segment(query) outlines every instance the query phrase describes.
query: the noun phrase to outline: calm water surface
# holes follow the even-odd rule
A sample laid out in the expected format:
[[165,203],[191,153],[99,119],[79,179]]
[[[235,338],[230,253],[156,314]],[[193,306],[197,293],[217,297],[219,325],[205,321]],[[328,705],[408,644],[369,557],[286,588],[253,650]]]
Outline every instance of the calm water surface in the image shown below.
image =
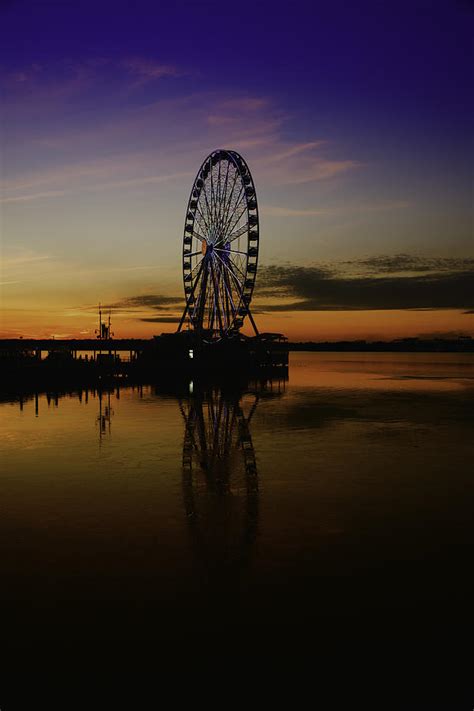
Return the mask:
[[1,426],[0,531],[2,624],[8,644],[33,645],[40,639],[139,639],[177,633],[199,639],[217,628],[239,630],[241,634],[286,632],[314,636],[322,629],[404,627],[432,629],[451,625],[462,632],[469,615],[474,456],[474,357],[466,354],[328,354],[292,353],[289,382],[254,383],[242,390],[200,389],[192,382],[180,394],[166,393],[152,385],[101,392],[88,391],[10,398],[0,404]]

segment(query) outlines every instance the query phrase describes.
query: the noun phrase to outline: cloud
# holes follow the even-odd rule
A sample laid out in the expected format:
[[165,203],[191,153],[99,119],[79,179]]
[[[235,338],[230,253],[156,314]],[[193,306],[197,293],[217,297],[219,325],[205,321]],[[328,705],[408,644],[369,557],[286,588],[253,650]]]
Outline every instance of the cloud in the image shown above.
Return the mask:
[[[121,170],[130,171],[139,169],[139,161],[132,167],[127,160],[123,163],[119,160],[115,162],[107,160],[102,163],[98,162],[91,164],[81,164],[66,167],[62,170],[49,171],[32,176],[28,182],[4,182],[2,189],[7,192],[18,193],[20,190],[22,194],[5,195],[0,198],[0,204],[7,204],[40,200],[60,197],[81,192],[93,192],[137,187],[170,182],[190,177],[192,173],[186,171],[159,175],[148,175],[127,178],[120,180],[105,180],[91,184],[90,180],[101,176],[105,178],[115,175]],[[71,187],[64,189],[47,190],[36,192],[22,192],[36,186],[46,185],[50,183],[65,184],[69,183]]]
[[20,67],[9,73],[5,73],[1,78],[1,84],[4,94],[4,101],[5,111],[24,111],[28,109],[29,114],[50,111],[66,100],[72,101],[81,96],[99,81],[110,64],[109,60],[97,56],[84,61],[73,62],[66,60],[58,61],[53,64],[41,64],[36,63]]
[[391,201],[372,204],[367,204],[359,203],[355,205],[346,204],[326,207],[322,208],[308,208],[298,209],[279,206],[263,205],[259,208],[262,214],[274,217],[308,217],[329,215],[344,212],[363,212],[385,210],[393,210],[408,207],[409,203],[405,201]]
[[[157,294],[144,294],[140,295],[125,297],[117,301],[105,303],[101,303],[102,312],[106,314],[110,311],[116,316],[129,316],[139,320],[148,316],[156,317],[156,311],[166,311],[174,313],[180,310],[184,303],[184,297],[180,296],[172,296]],[[73,311],[83,313],[85,312],[97,314],[98,308],[98,303],[93,304],[89,304],[77,307]]]
[[299,172],[293,172],[293,174],[287,174],[285,184],[299,184],[321,180],[330,179],[355,168],[359,167],[360,163],[350,160],[342,160],[336,161],[326,160],[322,158],[318,158],[313,160],[308,166],[302,166]]
[[176,77],[182,74],[177,67],[170,65],[157,62],[154,60],[137,57],[123,60],[121,64],[129,74],[137,78],[134,86],[141,86],[151,81],[155,81],[164,77]]
[[35,63],[23,66],[3,75],[1,83],[7,94],[8,103],[18,108],[24,102],[41,110],[47,108],[47,101],[54,102],[82,96],[90,90],[106,81],[108,85],[108,91],[120,94],[125,90],[135,88],[164,77],[180,77],[184,72],[174,65],[143,57],[132,57],[117,61],[106,57],[95,56],[81,61],[62,60],[51,64],[41,64]]
[[274,217],[305,217],[320,216],[328,214],[332,211],[325,208],[320,208],[298,209],[267,205],[261,205],[260,210],[261,214]]
[[294,156],[305,153],[312,150],[320,147],[325,144],[325,141],[318,140],[320,141],[313,141],[295,145],[285,149],[283,151],[272,154],[269,159],[269,162],[278,162]]
[[13,203],[34,201],[42,199],[61,197],[65,195],[68,191],[60,190],[55,190],[53,191],[46,191],[21,195],[12,196],[8,196],[0,198],[0,204],[9,204]]
[[32,263],[42,262],[50,260],[52,256],[46,255],[38,255],[26,250],[20,250],[16,255],[11,257],[3,256],[2,259],[2,269],[9,268],[23,267]]
[[[36,77],[15,84],[16,90],[7,92],[5,105],[9,115],[7,139],[12,153],[40,155],[41,161],[10,161],[10,176],[6,173],[4,205],[64,197],[80,191],[127,189],[175,178],[189,179],[204,156],[203,151],[222,146],[244,151],[258,182],[270,186],[300,185],[314,181],[333,180],[358,168],[360,164],[349,155],[335,160],[324,137],[310,136],[304,141],[287,140],[284,126],[293,116],[267,96],[243,92],[197,90],[169,97],[158,88],[129,96],[128,90],[145,83],[183,75],[183,71],[173,64],[152,58],[135,57],[119,60],[98,57],[82,62],[65,62],[39,68]],[[74,101],[80,102],[82,122],[73,108]],[[35,114],[33,129],[31,111]]]
[[110,306],[113,307],[144,307],[158,309],[163,307],[163,306],[182,303],[184,297],[178,296],[168,296],[156,294],[150,294],[146,295],[142,295],[127,297]]
[[270,101],[265,97],[243,96],[238,98],[228,99],[220,103],[220,108],[224,110],[253,112],[268,108]]
[[175,316],[177,317],[169,316],[158,316],[156,317],[142,318],[139,320],[143,322],[154,323],[178,323],[181,321],[181,317]]
[[[177,315],[163,314],[156,314],[156,311],[176,313],[184,304],[184,300],[182,296],[178,296],[157,294],[142,294],[140,295],[125,297],[115,302],[102,304],[102,309],[104,313],[111,312],[117,316],[130,316],[137,320],[142,321],[172,323],[180,319]],[[81,310],[97,313],[97,305],[88,305]]]
[[447,272],[469,271],[474,270],[474,258],[470,257],[461,257],[457,258],[453,257],[444,258],[438,257],[424,257],[402,253],[394,255],[379,255],[357,260],[349,261],[342,264],[358,268],[371,273],[383,274],[415,272],[414,273]]
[[433,271],[427,274],[376,276],[372,275],[358,276],[341,273],[339,265],[329,266],[322,266],[271,265],[260,269],[257,295],[288,300],[283,303],[259,303],[260,308],[267,311],[360,310],[437,309],[470,309],[474,307],[474,268],[462,271]]

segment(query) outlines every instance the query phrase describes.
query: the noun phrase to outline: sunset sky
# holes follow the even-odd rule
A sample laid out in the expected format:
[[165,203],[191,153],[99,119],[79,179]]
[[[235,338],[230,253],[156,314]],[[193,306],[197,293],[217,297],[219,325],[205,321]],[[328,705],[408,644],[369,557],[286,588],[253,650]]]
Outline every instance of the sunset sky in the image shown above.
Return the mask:
[[472,5],[467,0],[380,2],[270,2],[232,3],[209,1],[22,2],[13,0],[0,3],[2,123],[1,127],[2,337],[86,337],[94,333],[98,301],[111,308],[115,337],[145,337],[174,329],[184,306],[181,266],[182,232],[189,191],[202,159],[215,148],[237,149],[249,164],[257,188],[261,220],[260,259],[253,308],[260,330],[281,331],[294,340],[378,338],[442,334],[474,334],[474,247],[472,213]]

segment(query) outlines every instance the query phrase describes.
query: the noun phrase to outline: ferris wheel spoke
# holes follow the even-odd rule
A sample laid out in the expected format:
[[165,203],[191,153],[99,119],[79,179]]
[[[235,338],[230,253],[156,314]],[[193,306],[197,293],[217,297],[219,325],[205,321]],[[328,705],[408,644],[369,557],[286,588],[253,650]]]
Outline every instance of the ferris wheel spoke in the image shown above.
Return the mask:
[[223,272],[223,281],[227,298],[232,312],[232,318],[229,320],[232,321],[237,317],[237,308],[235,305],[234,300],[232,294],[232,288],[228,279],[229,279],[227,274]]
[[[220,266],[220,281],[222,285],[222,302],[224,307],[224,311],[226,315],[227,328],[230,328],[231,323],[235,317],[237,312],[234,303],[232,296],[231,289],[229,290],[226,280],[226,274],[222,268],[222,265],[218,265]],[[232,314],[230,313],[229,306],[232,311]],[[212,256],[216,258],[217,254]],[[217,258],[216,263],[217,265]]]
[[[228,297],[225,290],[225,285],[223,279],[222,269],[219,269],[219,275],[218,280],[220,297],[225,329],[228,331],[231,325],[231,320],[229,310],[229,302]],[[216,266],[218,263],[216,259]]]
[[[226,226],[225,235],[232,234],[234,229],[247,209],[247,202],[244,195],[242,199],[240,199],[234,210],[234,214],[228,222]],[[237,208],[239,205],[243,205],[238,213]]]
[[229,264],[230,268],[234,267],[240,272],[245,282],[246,275],[240,268],[235,261],[231,260],[229,260]]
[[234,164],[234,177],[230,194],[223,215],[223,220],[221,226],[223,232],[224,228],[228,218],[232,203],[232,199],[234,194],[236,184],[239,173],[237,169]]
[[[214,231],[215,226],[214,209],[214,201],[213,178],[213,167],[211,161],[209,190],[210,190],[208,197],[210,204],[209,210],[211,226]],[[206,193],[207,195],[207,190]]]
[[221,162],[219,159],[218,168],[218,177],[216,191],[217,195],[216,210],[216,220],[218,226],[220,221],[221,198]]
[[[205,206],[203,202],[203,207],[207,209],[206,216],[207,214],[207,219],[204,218],[207,226],[208,232],[212,233],[213,226],[212,217],[212,212],[209,204],[207,192],[205,184],[201,190],[200,199],[202,194],[204,194],[205,202]],[[198,207],[199,209],[199,202]]]
[[210,226],[209,213],[209,208],[207,200],[207,194],[205,185],[201,188],[199,196],[197,200],[196,211],[200,216],[206,225],[206,229],[209,230]]
[[210,178],[211,205],[212,223],[214,231],[217,225],[217,219],[216,215],[217,203],[215,190],[214,183],[214,168],[211,163]]
[[225,264],[223,260],[217,254],[217,256],[221,261],[225,268],[228,272],[233,278],[235,282],[238,286],[239,293],[239,297],[243,295],[243,289],[242,284],[233,270],[228,264]]
[[229,253],[238,254],[247,257],[247,252],[245,252],[233,249],[219,248],[215,248],[214,251],[218,252]]
[[233,277],[238,287],[239,295],[242,299],[244,294],[243,284],[238,277],[239,276],[235,274],[233,267],[237,268],[245,281],[245,275],[241,271],[236,265],[231,263],[230,265],[229,263],[229,270]]
[[[193,273],[199,265],[203,263],[204,259],[204,255],[196,264],[191,270],[189,273],[191,276]],[[190,255],[185,255],[188,256]]]
[[215,217],[216,227],[218,231],[220,228],[220,213],[222,205],[221,188],[221,161],[219,161],[217,171],[217,177],[215,183],[215,196],[216,200],[215,211]]
[[221,278],[221,270],[219,264],[213,254],[213,269],[215,276],[215,288],[217,296],[217,300],[219,303],[219,307],[222,316],[224,329],[228,328],[228,321],[226,315],[225,302],[223,296]]
[[220,219],[220,226],[219,224],[220,227],[222,223],[223,213],[226,203],[227,196],[228,178],[229,174],[230,162],[231,161],[227,160],[227,164],[226,175],[224,184],[223,197],[221,202]]
[[[232,211],[236,212],[235,211],[236,206],[238,205],[244,195],[245,185],[241,183],[236,194],[234,189],[234,192],[231,196],[229,203],[229,210],[227,216],[229,220],[232,216]],[[238,178],[239,174],[237,169],[236,174]]]
[[204,215],[200,212],[199,207],[196,208],[196,212],[195,219],[196,219],[201,230],[203,229],[204,232],[209,232],[209,228],[208,224]]
[[222,282],[224,286],[225,297],[227,305],[226,312],[227,310],[228,326],[230,329],[230,326],[237,316],[238,314],[234,301],[232,294],[232,287],[229,281],[229,277],[226,272],[222,271]]
[[202,304],[202,314],[200,317],[199,323],[203,326],[207,315],[207,328],[210,329],[210,320],[214,313],[211,309],[212,303],[212,290],[211,286],[209,282],[209,263],[207,262],[204,270],[204,282]]
[[204,317],[204,312],[206,307],[207,297],[207,267],[206,270],[203,266],[203,271],[200,279],[199,290],[195,308],[196,312],[196,318],[199,324],[202,328],[202,321]]
[[208,231],[211,236],[214,231],[214,220],[212,210],[212,199],[206,188],[205,188],[204,193],[205,197],[206,205],[205,204],[206,210],[207,219],[209,226]]
[[195,230],[193,230],[192,235],[193,236],[197,239],[202,242],[207,242],[206,238],[201,234]]
[[222,233],[224,241],[229,239],[229,237],[234,231],[238,231],[241,227],[237,227],[239,222],[247,209],[247,204],[245,200],[244,201],[240,200],[239,203],[239,210],[237,207],[233,207],[233,212],[229,217],[226,224],[223,229]]
[[227,239],[228,242],[232,242],[235,239],[239,237],[243,234],[249,229],[249,225],[248,220],[247,222],[234,232],[233,232],[228,235],[226,235]]
[[240,188],[240,189],[236,199],[232,201],[229,205],[229,209],[227,213],[226,219],[223,226],[223,231],[225,235],[229,230],[229,225],[232,223],[237,209],[245,197],[244,190],[244,184]]
[[223,331],[222,319],[221,315],[220,308],[218,300],[219,291],[214,268],[214,260],[210,260],[210,268],[213,281],[214,285],[214,309],[217,314],[219,326],[222,333]]
[[207,280],[206,276],[208,271],[204,269],[205,265],[205,261],[204,259],[200,261],[201,268],[195,278],[193,289],[193,294],[198,286],[197,294],[193,310],[193,317],[200,312],[203,296],[203,285],[206,289],[206,284]]

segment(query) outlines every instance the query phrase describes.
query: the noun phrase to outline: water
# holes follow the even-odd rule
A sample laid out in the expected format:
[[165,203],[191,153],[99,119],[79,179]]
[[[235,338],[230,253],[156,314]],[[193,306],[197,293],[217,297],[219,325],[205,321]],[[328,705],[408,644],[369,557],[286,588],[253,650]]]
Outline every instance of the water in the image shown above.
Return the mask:
[[192,639],[195,644],[224,634],[245,639],[257,633],[263,639],[308,637],[337,637],[348,630],[420,630],[437,636],[442,629],[462,634],[469,616],[474,456],[474,357],[468,354],[424,354],[292,353],[289,381],[250,385],[243,391],[213,389],[203,392],[192,382],[179,394],[160,392],[153,386],[11,398],[1,403],[0,554],[4,640],[25,649],[47,639],[63,644],[86,640],[88,645],[124,640]]

